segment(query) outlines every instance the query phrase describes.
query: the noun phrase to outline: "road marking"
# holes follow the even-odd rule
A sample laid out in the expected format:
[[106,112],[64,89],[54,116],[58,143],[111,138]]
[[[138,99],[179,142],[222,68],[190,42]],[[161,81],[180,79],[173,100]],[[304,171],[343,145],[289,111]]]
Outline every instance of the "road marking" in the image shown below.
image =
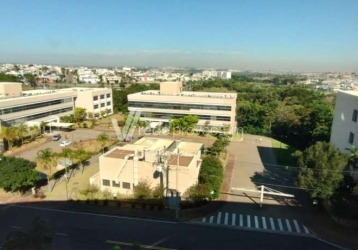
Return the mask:
[[63,236],[67,237],[69,235],[62,233],[54,233],[59,236]]
[[219,212],[217,218],[217,224],[220,224],[221,218],[221,212]]
[[262,217],[262,222],[264,229],[267,229],[266,221],[265,217]]
[[230,214],[226,213],[225,212],[225,216],[224,223],[226,225],[228,225],[228,215]]
[[57,209],[49,208],[37,207],[26,205],[14,205],[13,207],[27,208],[31,209],[48,211],[64,213],[75,214],[89,216],[105,217],[109,218],[122,219],[133,220],[150,222],[168,224],[177,224],[177,222],[167,221],[150,219],[140,218],[131,217],[119,216],[102,214],[98,214],[87,212],[82,212],[72,211]]
[[259,228],[258,217],[256,216],[254,216],[255,226],[255,228]]
[[300,228],[297,221],[296,220],[292,221],[294,222],[294,226],[295,226],[297,232],[300,233],[301,233]]
[[283,226],[281,220],[282,219],[278,219],[279,229],[282,231],[284,231]]
[[18,229],[22,229],[22,227],[15,226],[11,226],[11,228]]
[[[156,246],[144,245],[140,245],[140,247],[146,249],[163,250],[178,250],[176,249],[171,248],[167,248]],[[133,243],[122,242],[118,241],[107,240],[106,243],[119,245],[126,246],[133,246]]]
[[288,227],[289,232],[292,232],[292,229],[290,223],[288,219],[284,220],[286,221],[287,229]]
[[244,226],[243,225],[243,216],[241,213],[239,216],[240,219],[239,224],[240,227]]
[[212,223],[213,223],[214,216],[211,216],[209,222]]
[[235,226],[236,224],[236,214],[234,214],[236,213],[232,214],[232,226]]
[[205,224],[206,220],[206,218],[205,216],[202,220],[202,222],[204,222]]
[[309,234],[309,230],[303,225],[304,230],[306,234]]
[[247,226],[250,227],[251,227],[251,224],[250,215],[247,215]]
[[275,225],[273,219],[273,218],[268,219],[270,220],[271,229],[274,230],[275,230]]

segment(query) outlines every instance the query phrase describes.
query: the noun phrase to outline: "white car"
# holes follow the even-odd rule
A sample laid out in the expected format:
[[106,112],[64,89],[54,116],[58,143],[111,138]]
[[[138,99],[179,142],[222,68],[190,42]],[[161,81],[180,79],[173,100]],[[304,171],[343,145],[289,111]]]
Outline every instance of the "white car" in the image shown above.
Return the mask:
[[62,141],[60,145],[61,147],[65,147],[70,145],[73,143],[70,141]]

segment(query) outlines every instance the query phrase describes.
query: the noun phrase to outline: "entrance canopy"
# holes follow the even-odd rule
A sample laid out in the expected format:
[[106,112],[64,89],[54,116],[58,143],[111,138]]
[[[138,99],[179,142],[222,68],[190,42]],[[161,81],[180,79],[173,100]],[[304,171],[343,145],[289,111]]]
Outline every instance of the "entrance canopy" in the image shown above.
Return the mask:
[[56,122],[51,122],[47,124],[47,126],[56,127],[67,128],[71,127],[74,123],[70,123]]

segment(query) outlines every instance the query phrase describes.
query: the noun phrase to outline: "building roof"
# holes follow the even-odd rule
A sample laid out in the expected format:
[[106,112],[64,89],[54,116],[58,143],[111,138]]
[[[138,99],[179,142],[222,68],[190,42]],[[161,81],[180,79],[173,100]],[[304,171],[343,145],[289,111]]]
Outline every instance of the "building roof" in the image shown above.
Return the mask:
[[[191,156],[179,156],[179,166],[188,167],[193,159],[193,157]],[[171,157],[168,161],[168,165],[176,166],[178,163],[178,161],[177,156],[173,156],[175,157]]]
[[149,90],[141,92],[140,92],[128,95],[129,96],[151,95],[160,96],[180,96],[185,97],[200,98],[229,99],[236,99],[237,97],[237,93],[227,92],[228,93],[206,92],[184,91],[179,94],[161,94],[159,90]]
[[114,150],[110,152],[106,155],[105,156],[107,157],[120,159],[124,159],[126,155],[134,154],[135,152],[136,151],[128,150],[124,150],[119,148],[115,148]]
[[352,90],[346,91],[341,90],[337,91],[340,92],[348,94],[355,96],[358,96],[358,90]]

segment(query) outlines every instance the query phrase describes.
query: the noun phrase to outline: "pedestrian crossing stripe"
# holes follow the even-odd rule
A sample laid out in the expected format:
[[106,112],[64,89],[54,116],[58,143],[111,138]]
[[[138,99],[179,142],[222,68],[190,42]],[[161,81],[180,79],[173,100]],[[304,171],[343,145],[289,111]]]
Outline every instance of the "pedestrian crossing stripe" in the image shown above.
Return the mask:
[[229,226],[242,227],[260,229],[264,230],[277,231],[286,231],[292,233],[300,233],[309,234],[309,230],[303,225],[298,222],[297,220],[293,219],[275,218],[271,217],[267,218],[263,216],[253,215],[248,215],[232,213],[224,212],[218,212],[218,213],[207,218],[207,217],[202,218],[201,223],[222,224]]

